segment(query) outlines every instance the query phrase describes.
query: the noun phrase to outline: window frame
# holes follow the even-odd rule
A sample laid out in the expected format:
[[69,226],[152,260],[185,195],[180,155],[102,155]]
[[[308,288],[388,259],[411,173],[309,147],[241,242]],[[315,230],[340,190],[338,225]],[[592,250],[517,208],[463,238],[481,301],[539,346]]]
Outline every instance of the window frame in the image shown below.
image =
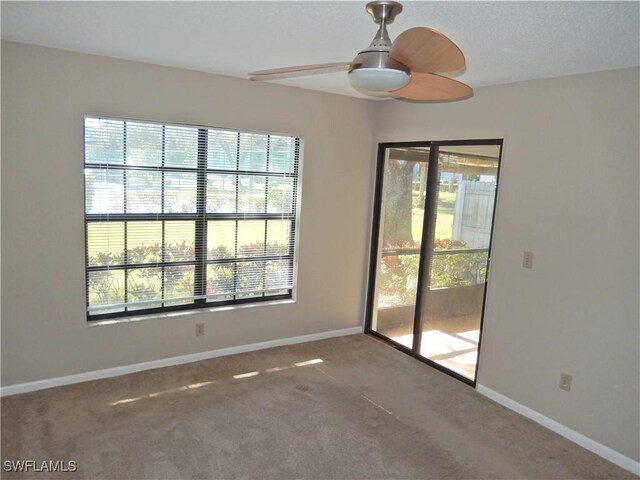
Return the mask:
[[[132,317],[143,317],[168,313],[185,312],[279,301],[295,301],[296,296],[303,143],[302,137],[294,134],[234,129],[201,125],[86,114],[82,118],[83,173],[88,169],[103,171],[114,169],[122,171],[125,179],[128,171],[162,172],[162,195],[164,199],[164,172],[180,172],[196,173],[196,213],[164,213],[164,200],[161,213],[126,213],[127,197],[126,180],[123,192],[124,209],[122,213],[88,213],[86,172],[83,176],[83,196],[85,251],[85,307],[88,323],[110,320],[126,320]],[[113,306],[127,304],[128,271],[137,268],[162,268],[162,282],[164,286],[164,268],[185,265],[194,266],[194,287],[192,303],[169,305],[176,298],[164,298],[146,301],[151,304],[162,303],[160,307],[125,309],[103,313],[91,313],[89,283],[89,276],[92,271],[124,270],[124,302]],[[126,139],[123,144],[123,163],[88,162],[86,156],[86,120],[88,119],[163,126],[162,166],[126,165]],[[127,226],[130,222],[143,221],[161,221],[164,233],[166,220],[185,220],[194,222],[194,259],[169,262],[165,259],[166,245],[163,239],[161,261],[141,264],[128,263],[127,258],[128,253],[126,239]],[[252,292],[238,291],[237,267],[243,263],[276,261],[284,259],[290,261],[291,288],[273,288],[272,291],[287,291],[281,294],[265,295],[270,290],[264,288],[259,296],[236,298]],[[123,223],[125,239],[124,260],[121,265],[89,265],[89,224],[111,221]],[[195,168],[165,165],[164,132],[166,127],[190,128],[197,129],[197,164]],[[235,175],[235,187],[236,209],[234,213],[207,213],[207,174]],[[236,169],[212,168],[208,166],[208,131],[229,132],[237,136]],[[232,258],[208,258],[207,239],[208,224],[212,221],[235,221],[236,252]],[[238,256],[238,222],[243,220],[261,220],[265,222],[264,232],[265,238],[263,256]],[[242,134],[255,134],[267,136],[266,164],[264,171],[240,169],[240,139]],[[227,294],[233,299],[212,301],[207,293],[207,265],[234,264],[234,292]],[[238,211],[237,207],[241,192],[240,176],[265,178],[265,213],[247,213]],[[289,172],[269,171],[269,148],[271,136],[291,138],[294,143],[293,171]],[[269,189],[267,181],[271,178],[292,178],[291,212],[267,213]],[[268,220],[289,221],[288,249],[286,255],[267,255]],[[266,282],[266,269],[263,267],[263,287]]]

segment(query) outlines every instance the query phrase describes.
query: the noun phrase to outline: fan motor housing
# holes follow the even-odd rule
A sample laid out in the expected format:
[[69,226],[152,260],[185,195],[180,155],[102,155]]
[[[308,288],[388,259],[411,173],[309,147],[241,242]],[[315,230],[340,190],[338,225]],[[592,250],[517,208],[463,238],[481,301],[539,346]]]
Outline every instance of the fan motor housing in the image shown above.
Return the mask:
[[410,75],[410,69],[405,65],[389,57],[388,51],[378,51],[366,50],[361,52],[354,58],[353,63],[358,64],[350,69],[349,72],[359,69],[364,68],[392,69],[402,71]]

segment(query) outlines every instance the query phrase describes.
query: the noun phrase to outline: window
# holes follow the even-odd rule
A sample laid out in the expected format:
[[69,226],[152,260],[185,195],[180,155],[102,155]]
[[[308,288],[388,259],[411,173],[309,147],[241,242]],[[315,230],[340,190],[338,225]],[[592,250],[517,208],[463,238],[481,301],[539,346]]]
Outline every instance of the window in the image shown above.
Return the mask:
[[294,267],[300,139],[290,136],[225,130],[213,128],[86,116],[84,120],[86,273],[86,295],[88,320],[269,300],[292,298],[294,287]]

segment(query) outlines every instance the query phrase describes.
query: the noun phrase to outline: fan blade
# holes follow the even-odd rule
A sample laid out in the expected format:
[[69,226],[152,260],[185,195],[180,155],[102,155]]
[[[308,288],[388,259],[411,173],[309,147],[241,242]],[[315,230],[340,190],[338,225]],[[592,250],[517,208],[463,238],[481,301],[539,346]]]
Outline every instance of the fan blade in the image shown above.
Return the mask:
[[251,80],[268,80],[323,73],[331,73],[346,70],[353,66],[359,65],[357,63],[345,62],[340,62],[336,63],[330,63],[288,67],[252,72],[248,74]]
[[438,101],[458,99],[468,97],[473,94],[473,90],[467,85],[452,79],[429,73],[412,72],[410,83],[403,88],[390,92],[393,97],[422,101]]
[[416,27],[407,30],[400,34],[393,43],[389,53],[389,57],[407,66],[413,71],[428,73],[436,73],[451,72],[462,69],[465,65],[465,58],[461,50],[451,40],[441,33],[426,27]]

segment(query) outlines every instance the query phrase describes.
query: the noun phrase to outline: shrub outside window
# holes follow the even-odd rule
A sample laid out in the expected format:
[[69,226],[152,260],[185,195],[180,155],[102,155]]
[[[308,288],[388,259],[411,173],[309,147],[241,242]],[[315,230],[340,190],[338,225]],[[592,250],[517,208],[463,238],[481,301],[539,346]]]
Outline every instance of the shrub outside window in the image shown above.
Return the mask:
[[299,170],[301,139],[292,136],[227,130],[208,127],[86,116],[84,122],[85,221],[86,251],[86,295],[88,320],[93,320],[205,307],[292,298],[294,289]]

